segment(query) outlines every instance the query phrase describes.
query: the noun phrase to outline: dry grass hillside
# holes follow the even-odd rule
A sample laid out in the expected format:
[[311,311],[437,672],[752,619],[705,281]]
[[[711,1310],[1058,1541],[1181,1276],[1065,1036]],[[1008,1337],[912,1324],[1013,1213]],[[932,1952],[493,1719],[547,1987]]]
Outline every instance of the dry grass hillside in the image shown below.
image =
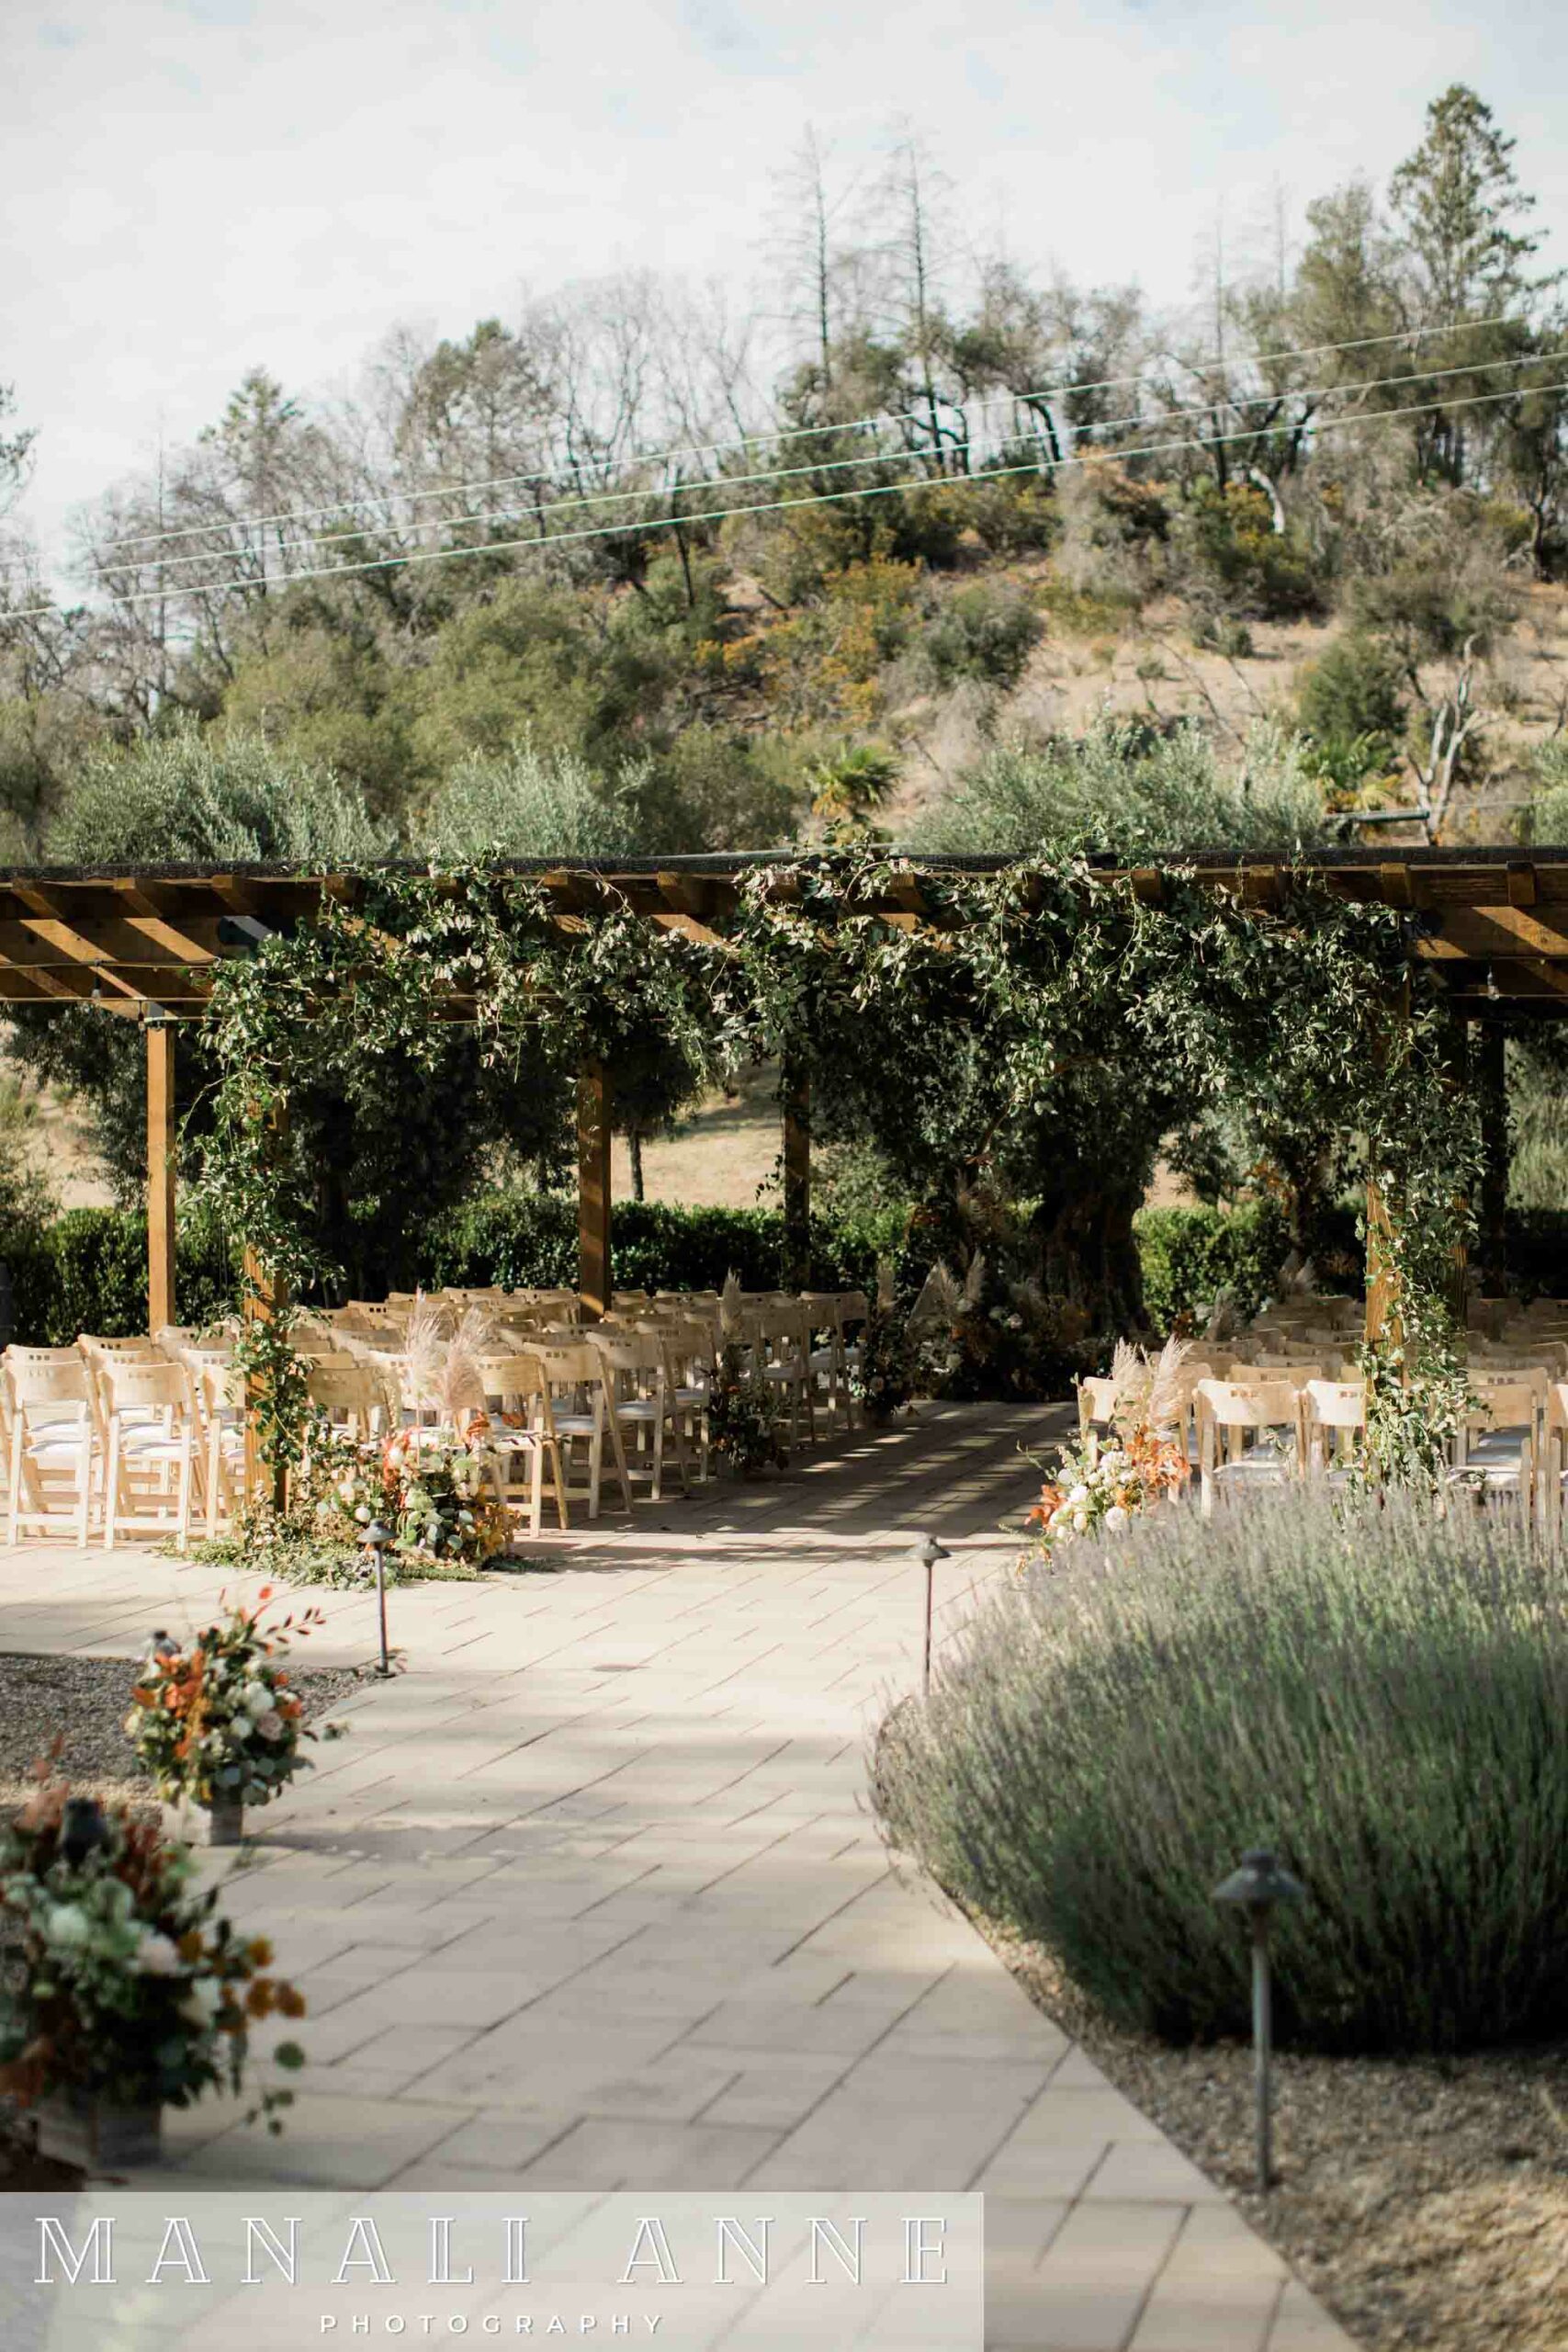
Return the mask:
[[[1120,621],[1112,612],[1077,612],[1049,596],[1048,566],[1015,567],[1012,577],[1035,580],[1047,602],[1047,626],[1019,685],[998,707],[963,690],[897,714],[904,749],[904,782],[892,813],[895,832],[934,798],[993,741],[1013,730],[1078,735],[1103,714],[1163,720],[1194,718],[1211,728],[1221,742],[1238,747],[1249,725],[1265,718],[1292,723],[1302,674],[1344,628],[1341,620],[1252,621],[1247,626],[1251,650],[1233,656],[1196,644],[1185,606],[1169,597]],[[1446,836],[1450,842],[1506,842],[1530,789],[1526,763],[1532,749],[1568,729],[1568,584],[1533,582],[1524,594],[1520,616],[1479,672],[1479,700],[1489,717],[1480,738],[1474,774],[1458,787]],[[1438,695],[1451,679],[1452,670],[1434,662],[1422,672],[1427,693]]]

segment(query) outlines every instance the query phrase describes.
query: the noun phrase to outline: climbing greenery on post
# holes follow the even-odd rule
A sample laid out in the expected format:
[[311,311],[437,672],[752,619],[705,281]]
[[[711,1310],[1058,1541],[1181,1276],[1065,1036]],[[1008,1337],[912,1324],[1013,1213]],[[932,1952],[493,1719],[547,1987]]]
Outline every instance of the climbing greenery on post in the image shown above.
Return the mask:
[[[816,1136],[873,1135],[919,1198],[991,1172],[1036,1197],[1068,1165],[1076,1185],[1136,1178],[1172,1124],[1224,1102],[1268,1153],[1270,1135],[1312,1130],[1360,1136],[1388,1211],[1382,1245],[1399,1313],[1370,1351],[1373,1466],[1400,1476],[1436,1458],[1461,1399],[1447,1293],[1475,1186],[1479,1143],[1468,1096],[1445,1062],[1444,1012],[1400,910],[1339,899],[1303,870],[1285,868],[1268,904],[1170,869],[1152,885],[1075,857],[1032,860],[984,876],[864,851],[750,869],[729,913],[682,930],[641,918],[608,882],[565,921],[539,883],[481,865],[446,875],[364,873],[322,898],[320,919],[214,972],[209,1039],[221,1075],[201,1187],[250,1251],[262,1281],[298,1295],[332,1275],[320,1238],[312,1171],[290,1138],[289,1099],[329,1080],[349,1104],[370,1100],[393,1060],[431,1071],[451,994],[469,1000],[483,1057],[518,1084],[674,1046],[695,1071],[729,1072],[758,1057],[784,1057],[810,1078]],[[270,1460],[293,1459],[304,1399],[283,1321],[253,1323],[246,1343]],[[1408,987],[1410,1012],[1390,1039],[1389,1002]],[[453,1104],[453,1150],[464,1149],[461,1103]]]

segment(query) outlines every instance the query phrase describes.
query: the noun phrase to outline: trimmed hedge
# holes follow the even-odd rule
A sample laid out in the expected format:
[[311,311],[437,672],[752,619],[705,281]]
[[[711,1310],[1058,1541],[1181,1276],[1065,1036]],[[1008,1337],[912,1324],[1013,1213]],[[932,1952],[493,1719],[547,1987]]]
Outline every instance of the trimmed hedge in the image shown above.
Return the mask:
[[[622,1289],[698,1289],[720,1287],[732,1269],[745,1288],[770,1288],[781,1281],[784,1244],[783,1213],[772,1210],[673,1206],[666,1204],[621,1202],[615,1206],[613,1224],[614,1283]],[[571,1286],[577,1279],[577,1202],[565,1194],[497,1193],[465,1204],[432,1227],[421,1255],[425,1281],[434,1285]],[[874,1279],[878,1254],[899,1254],[906,1218],[897,1210],[870,1220],[812,1220],[813,1279],[823,1286],[867,1286]]]
[[[14,1339],[26,1345],[67,1345],[83,1330],[105,1337],[130,1336],[146,1330],[148,1302],[147,1226],[143,1213],[85,1207],[71,1210],[35,1232],[11,1238],[3,1253],[12,1283]],[[182,1222],[177,1243],[177,1302],[182,1321],[201,1327],[234,1310],[240,1295],[238,1258],[205,1219]]]
[[[26,1344],[66,1344],[82,1329],[119,1337],[146,1328],[146,1220],[140,1211],[80,1207],[0,1247],[12,1279],[14,1338]],[[1251,1314],[1270,1293],[1290,1241],[1273,1205],[1261,1203],[1227,1215],[1212,1207],[1145,1209],[1134,1221],[1149,1322],[1158,1330],[1206,1308],[1221,1283],[1234,1287],[1240,1313]],[[485,1194],[436,1219],[416,1241],[417,1277],[428,1286],[571,1286],[577,1272],[577,1204],[566,1193]],[[732,1268],[746,1288],[768,1288],[781,1281],[784,1233],[781,1212],[617,1202],[614,1220],[614,1280],[620,1288],[717,1288]],[[879,1256],[893,1259],[901,1288],[913,1291],[928,1271],[926,1256],[908,1246],[908,1213],[897,1205],[868,1217],[812,1220],[813,1277],[823,1287],[871,1287]],[[176,1264],[180,1321],[201,1326],[236,1309],[240,1295],[239,1256],[203,1217],[182,1218]],[[1510,1279],[1523,1295],[1568,1295],[1568,1212],[1510,1212],[1507,1229]],[[1335,1278],[1348,1288],[1361,1280],[1352,1211],[1332,1211],[1327,1238],[1337,1257],[1351,1257],[1355,1270]]]
[[[148,1233],[141,1212],[79,1207],[34,1233],[14,1238],[3,1252],[12,1283],[14,1338],[23,1344],[66,1345],[84,1330],[112,1338],[146,1329]],[[616,1204],[614,1221],[614,1280],[622,1288],[718,1288],[732,1268],[746,1288],[769,1288],[780,1283],[784,1229],[779,1211],[681,1207],[631,1202]],[[512,1193],[483,1196],[434,1222],[418,1241],[414,1254],[418,1278],[428,1286],[571,1286],[577,1278],[577,1210],[569,1195]],[[235,1310],[241,1295],[239,1257],[203,1219],[182,1221],[177,1248],[176,1300],[180,1321],[202,1326]],[[879,1254],[899,1255],[906,1219],[893,1210],[871,1220],[813,1220],[813,1279],[825,1287],[871,1287]]]
[[[1221,1283],[1233,1286],[1239,1314],[1250,1317],[1269,1295],[1291,1244],[1283,1218],[1271,1203],[1258,1203],[1228,1214],[1211,1207],[1145,1209],[1134,1219],[1148,1317],[1155,1329],[1168,1330],[1178,1315],[1201,1316]],[[1505,1225],[1509,1287],[1526,1301],[1537,1295],[1568,1296],[1568,1210],[1508,1211]],[[1364,1250],[1351,1206],[1339,1203],[1324,1214],[1317,1249],[1317,1264],[1330,1270],[1333,1288],[1356,1291],[1364,1281]]]

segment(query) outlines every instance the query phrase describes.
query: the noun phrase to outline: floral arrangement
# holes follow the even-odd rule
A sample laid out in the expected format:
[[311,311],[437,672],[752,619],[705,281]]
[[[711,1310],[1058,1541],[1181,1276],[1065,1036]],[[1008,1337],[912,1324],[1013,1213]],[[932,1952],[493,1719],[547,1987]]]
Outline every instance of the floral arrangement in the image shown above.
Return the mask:
[[324,1620],[319,1608],[263,1626],[262,1612],[273,1591],[267,1585],[251,1610],[237,1604],[224,1620],[203,1630],[186,1649],[160,1632],[142,1665],[124,1728],[164,1800],[186,1799],[206,1806],[224,1802],[253,1805],[268,1803],[309,1760],[300,1754],[300,1741],[317,1736],[302,1726],[303,1702],[291,1688],[281,1657],[294,1636],[308,1636]]
[[[275,2013],[292,2019],[304,2016],[305,2001],[292,1985],[272,1973],[274,1952],[265,1939],[243,1939],[217,1911],[218,1891],[197,1886],[195,1856],[125,1808],[105,1814],[90,1800],[73,1797],[46,1759],[34,1768],[38,1789],[0,1835],[0,1916],[22,1951],[23,1982],[0,2012],[0,2087],[25,2104],[62,2090],[103,2097],[130,2107],[186,2106],[210,2086],[241,2089],[252,2024]],[[285,2042],[272,2052],[276,2064],[294,2069],[305,2062],[298,2043]],[[290,2101],[284,2090],[260,2102],[274,2132],[281,2128],[272,2111]]]
[[[429,1426],[413,1426],[393,1433],[379,1447],[381,1487],[380,1511],[394,1533],[392,1549],[402,1560],[423,1565],[455,1561],[476,1565],[505,1552],[510,1537],[511,1521],[491,1483],[495,1455],[489,1442],[489,1419],[476,1413],[461,1434]],[[363,1504],[356,1500],[353,1513],[357,1521]]]
[[897,1302],[891,1268],[885,1260],[878,1264],[876,1287],[861,1336],[858,1361],[852,1365],[849,1376],[850,1394],[867,1421],[883,1424],[910,1405],[919,1381],[921,1350],[911,1317]]
[[1120,1534],[1134,1515],[1183,1493],[1190,1474],[1184,1450],[1173,1435],[1180,1411],[1178,1374],[1189,1344],[1172,1339],[1154,1361],[1124,1341],[1118,1342],[1112,1365],[1111,1441],[1102,1443],[1092,1430],[1077,1446],[1063,1446],[1054,1475],[1043,1481],[1039,1500],[1027,1516],[1034,1535],[1034,1550],[1022,1555],[1021,1566],[1041,1557],[1048,1564],[1063,1541],[1097,1532]]
[[1087,1317],[1069,1301],[1046,1294],[1033,1275],[1012,1280],[976,1251],[961,1283],[941,1260],[931,1268],[909,1318],[919,1341],[922,1366],[935,1394],[961,1400],[985,1396],[1017,1397],[1029,1402],[1058,1395],[1074,1376],[1089,1368]]
[[313,1558],[336,1550],[343,1566],[327,1580],[347,1586],[372,1579],[372,1568],[363,1548],[366,1527],[378,1520],[392,1532],[385,1560],[387,1576],[476,1566],[506,1552],[512,1522],[491,1483],[496,1458],[485,1416],[468,1413],[463,1432],[423,1425],[400,1430],[384,1440],[356,1441],[321,1414],[311,1423],[289,1517]]
[[757,1375],[742,1348],[732,1342],[722,1349],[709,1383],[708,1417],[711,1450],[741,1476],[769,1466],[783,1467],[789,1458],[775,1419],[775,1399],[766,1381]]

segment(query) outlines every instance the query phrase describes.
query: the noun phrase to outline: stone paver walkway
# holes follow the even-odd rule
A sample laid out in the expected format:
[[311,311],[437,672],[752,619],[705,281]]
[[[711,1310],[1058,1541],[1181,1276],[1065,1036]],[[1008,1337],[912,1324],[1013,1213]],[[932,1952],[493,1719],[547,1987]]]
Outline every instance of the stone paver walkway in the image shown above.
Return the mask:
[[[913,1533],[930,1527],[953,1552],[940,1572],[940,1622],[949,1624],[1016,1551],[998,1523],[1029,1498],[1018,1447],[1044,1434],[1039,1412],[930,1407],[907,1426],[834,1442],[791,1478],[649,1509],[543,1544],[552,1572],[393,1592],[393,1627],[412,1670],[350,1701],[353,1731],[280,1805],[225,1893],[230,1914],[270,1936],[309,1998],[309,2073],[281,2141],[243,2127],[221,2103],[172,2120],[171,2164],[209,2188],[267,2180],[367,2188],[974,2189],[987,2195],[988,2345],[1010,2352],[1349,2352],[1348,2341],[1218,2191],[1028,2001],[976,1932],[888,1861],[866,1806],[866,1745],[885,1703],[917,1674],[924,1579],[907,1556]],[[212,1608],[223,1576],[149,1555],[34,1546],[0,1554],[0,1641],[7,1650],[133,1652],[154,1623],[183,1629]],[[311,1663],[364,1659],[374,1644],[367,1602],[333,1593]]]

